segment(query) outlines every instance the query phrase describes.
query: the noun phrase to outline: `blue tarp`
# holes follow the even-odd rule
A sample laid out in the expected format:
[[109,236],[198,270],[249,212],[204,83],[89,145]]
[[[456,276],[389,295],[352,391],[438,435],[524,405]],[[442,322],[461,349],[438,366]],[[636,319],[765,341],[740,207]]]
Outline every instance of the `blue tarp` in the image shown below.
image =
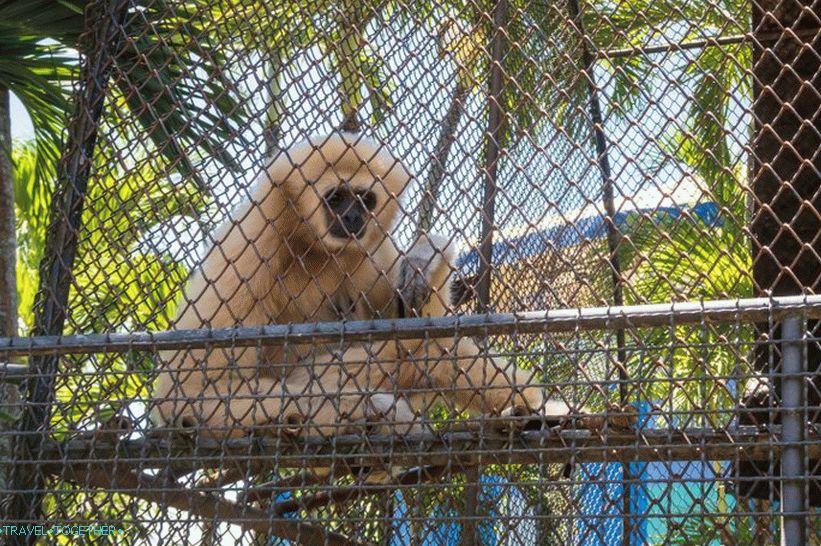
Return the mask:
[[[519,236],[498,240],[493,244],[491,261],[495,266],[513,263],[548,252],[576,246],[582,243],[606,237],[606,225],[605,216],[599,215],[585,218],[540,230],[531,231]],[[686,209],[678,207],[663,207],[650,210],[620,212],[615,215],[614,222],[617,227],[624,227],[626,222],[631,215],[644,213],[651,214],[656,218],[666,216],[671,219],[679,218]],[[712,202],[705,202],[692,207],[689,211],[692,216],[709,225],[719,223],[718,206]],[[473,250],[457,258],[457,266],[466,275],[477,274],[479,261],[478,250]]]

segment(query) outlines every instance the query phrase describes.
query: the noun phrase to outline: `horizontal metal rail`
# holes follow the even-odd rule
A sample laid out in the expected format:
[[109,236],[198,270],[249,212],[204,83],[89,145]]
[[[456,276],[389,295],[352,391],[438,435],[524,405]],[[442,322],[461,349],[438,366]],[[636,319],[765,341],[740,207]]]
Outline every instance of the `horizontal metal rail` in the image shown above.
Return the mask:
[[799,29],[787,28],[783,32],[761,33],[747,33],[729,36],[713,37],[676,43],[670,42],[654,45],[640,46],[618,49],[601,49],[595,51],[595,55],[601,59],[624,57],[644,56],[652,54],[678,52],[688,50],[710,47],[718,47],[746,43],[760,43],[778,40],[784,37],[793,35],[808,42],[814,39],[817,33],[816,29]]
[[[247,463],[258,469],[273,465],[282,468],[303,468],[307,466],[335,466],[430,465],[475,465],[479,459],[486,464],[714,460],[740,459],[762,461],[778,460],[784,448],[780,428],[776,425],[765,432],[753,426],[718,431],[710,429],[646,430],[639,432],[610,431],[604,433],[582,429],[504,433],[485,430],[417,434],[400,437],[391,435],[337,436],[331,441],[322,437],[300,439],[278,438],[229,440],[222,443],[205,440],[196,442],[182,438],[172,441],[150,438],[115,442],[87,439],[64,442],[45,441],[39,461],[18,461],[19,465],[37,465],[59,475],[66,460],[78,465],[111,461],[144,469],[173,467],[180,474],[200,469],[219,468],[228,460],[235,464]],[[814,433],[807,436],[805,448],[810,458],[821,458],[821,437]]]
[[788,314],[799,314],[808,319],[821,319],[821,295],[726,300],[552,310],[515,313],[486,314],[386,320],[380,320],[244,327],[237,328],[56,336],[0,337],[0,356],[125,352],[236,346],[279,345],[299,343],[328,343],[440,337],[495,335],[639,328],[701,323],[754,322],[776,321]]

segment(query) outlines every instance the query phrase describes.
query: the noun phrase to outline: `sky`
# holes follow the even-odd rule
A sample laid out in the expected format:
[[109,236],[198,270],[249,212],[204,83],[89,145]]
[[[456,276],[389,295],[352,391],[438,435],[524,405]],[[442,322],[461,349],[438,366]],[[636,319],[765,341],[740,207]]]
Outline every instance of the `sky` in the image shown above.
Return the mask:
[[[496,200],[495,223],[503,230],[530,230],[542,224],[560,221],[570,225],[585,216],[604,214],[601,198],[602,177],[588,133],[574,137],[551,121],[549,110],[540,128],[525,128],[526,135],[512,142],[499,175],[500,189]],[[373,48],[380,52],[384,71],[392,76],[394,104],[376,132],[417,177],[417,182],[403,197],[406,213],[394,232],[401,238],[410,239],[415,230],[415,211],[421,195],[419,191],[429,171],[441,125],[454,89],[455,72],[453,63],[443,62],[428,30],[392,27],[373,30]],[[648,86],[652,91],[640,111],[630,113],[624,118],[608,117],[603,127],[608,138],[617,207],[622,210],[684,204],[702,200],[691,174],[675,161],[660,161],[657,143],[683,120],[692,94],[675,68],[694,60],[697,50],[653,55],[660,76]],[[480,163],[486,126],[484,92],[475,89],[467,100],[438,201],[441,210],[432,231],[455,236],[458,241],[470,244],[478,239],[481,225],[483,176]],[[309,48],[291,62],[282,88],[286,89],[283,144],[332,129],[337,111],[337,80],[328,69],[319,48]],[[260,149],[251,149],[238,138],[224,145],[243,167],[239,173],[229,173],[214,160],[203,159],[203,175],[220,205],[211,220],[218,223],[246,195],[245,190],[254,182],[265,161]],[[250,98],[249,107],[261,116],[266,107],[268,82],[261,58],[239,54],[230,69],[239,94]],[[191,221],[145,238],[180,249],[180,253],[191,257],[189,241],[202,239],[190,231]],[[19,101],[12,97],[12,135],[19,140],[32,137],[32,126]],[[153,151],[138,140],[119,151],[119,171],[128,172],[136,156],[149,156]],[[595,71],[604,111],[613,94],[612,75],[600,65]],[[738,123],[731,139],[741,162],[740,143],[746,142],[745,123]],[[240,132],[248,142],[258,140],[262,125],[255,123]],[[539,90],[542,94],[556,91],[557,84],[548,73]],[[736,111],[736,120],[745,115]]]
[[13,139],[26,140],[32,138],[34,135],[33,127],[30,119],[22,104],[13,93],[11,96],[11,127]]

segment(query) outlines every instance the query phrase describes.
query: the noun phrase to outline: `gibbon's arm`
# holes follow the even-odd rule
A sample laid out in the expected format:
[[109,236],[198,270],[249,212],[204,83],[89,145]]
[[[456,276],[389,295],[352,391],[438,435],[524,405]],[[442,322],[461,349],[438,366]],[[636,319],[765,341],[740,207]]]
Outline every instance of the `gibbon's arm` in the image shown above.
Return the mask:
[[340,385],[343,389],[357,389],[363,392],[378,392],[408,400],[416,413],[425,413],[435,402],[444,401],[447,408],[463,410],[475,415],[516,415],[539,414],[559,418],[570,413],[570,409],[564,402],[546,399],[543,386],[536,381],[533,373],[503,359],[490,356],[471,339],[438,338],[434,339],[396,340],[352,346],[340,354],[328,354],[318,357],[315,361],[319,368],[332,368],[344,370]]
[[281,271],[284,248],[284,226],[297,221],[293,212],[287,206],[281,187],[271,179],[274,173],[266,172],[258,181],[249,200],[245,201],[215,232],[212,244],[201,263],[192,276],[174,323],[175,329],[209,328],[223,328],[238,325],[266,324],[265,303],[273,280]]
[[[340,434],[361,432],[363,425],[373,426],[388,423],[406,423],[406,432],[411,430],[414,414],[406,402],[395,400],[391,395],[364,391],[354,382],[346,381],[349,377],[343,366],[331,366],[315,376],[307,368],[297,368],[287,379],[276,381],[266,377],[257,377],[251,380],[231,381],[224,377],[217,381],[202,383],[177,380],[171,396],[156,400],[150,418],[155,424],[186,430],[198,430],[203,436],[218,439],[244,436],[252,432],[259,433],[283,432],[292,434],[302,432],[326,436]],[[186,391],[192,387],[196,388],[195,392]]]
[[[537,382],[533,373],[503,359],[491,356],[471,338],[450,338],[397,340],[350,348],[340,355],[330,355],[317,361],[333,361],[346,368],[349,378],[348,384],[356,385],[362,389],[393,393],[409,400],[416,411],[424,412],[437,400],[445,400],[449,406],[467,410],[474,414],[521,414],[534,413],[557,418],[568,415],[571,409],[562,401],[546,399],[543,386]],[[454,252],[447,238],[427,234],[399,259],[399,285],[403,303],[411,312],[404,316],[443,316],[450,311],[450,294]]]

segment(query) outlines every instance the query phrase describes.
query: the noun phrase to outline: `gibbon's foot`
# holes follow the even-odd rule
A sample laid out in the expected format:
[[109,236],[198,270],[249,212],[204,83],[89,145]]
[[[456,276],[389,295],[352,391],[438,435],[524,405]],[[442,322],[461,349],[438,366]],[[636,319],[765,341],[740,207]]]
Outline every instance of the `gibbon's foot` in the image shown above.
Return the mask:
[[409,403],[403,398],[388,394],[381,393],[370,396],[367,419],[367,433],[372,434],[396,435],[403,436],[423,431],[422,418],[415,413]]
[[548,399],[543,402],[538,410],[533,410],[521,405],[512,406],[501,413],[503,428],[521,431],[534,431],[548,429],[564,425],[569,420],[570,410],[569,406],[561,401]]
[[621,406],[616,404],[610,404],[604,413],[583,415],[580,419],[585,428],[595,431],[599,431],[608,428],[623,431],[629,431],[633,430],[638,420],[638,410],[634,407],[629,405],[625,406]]
[[339,395],[333,395],[322,401],[318,408],[301,412],[299,419],[291,419],[292,426],[278,427],[284,432],[291,435],[303,434],[307,436],[319,436],[326,437],[350,434],[360,435],[367,434],[404,435],[421,431],[421,424],[411,407],[405,399],[382,393],[370,394],[355,392],[346,392]]

